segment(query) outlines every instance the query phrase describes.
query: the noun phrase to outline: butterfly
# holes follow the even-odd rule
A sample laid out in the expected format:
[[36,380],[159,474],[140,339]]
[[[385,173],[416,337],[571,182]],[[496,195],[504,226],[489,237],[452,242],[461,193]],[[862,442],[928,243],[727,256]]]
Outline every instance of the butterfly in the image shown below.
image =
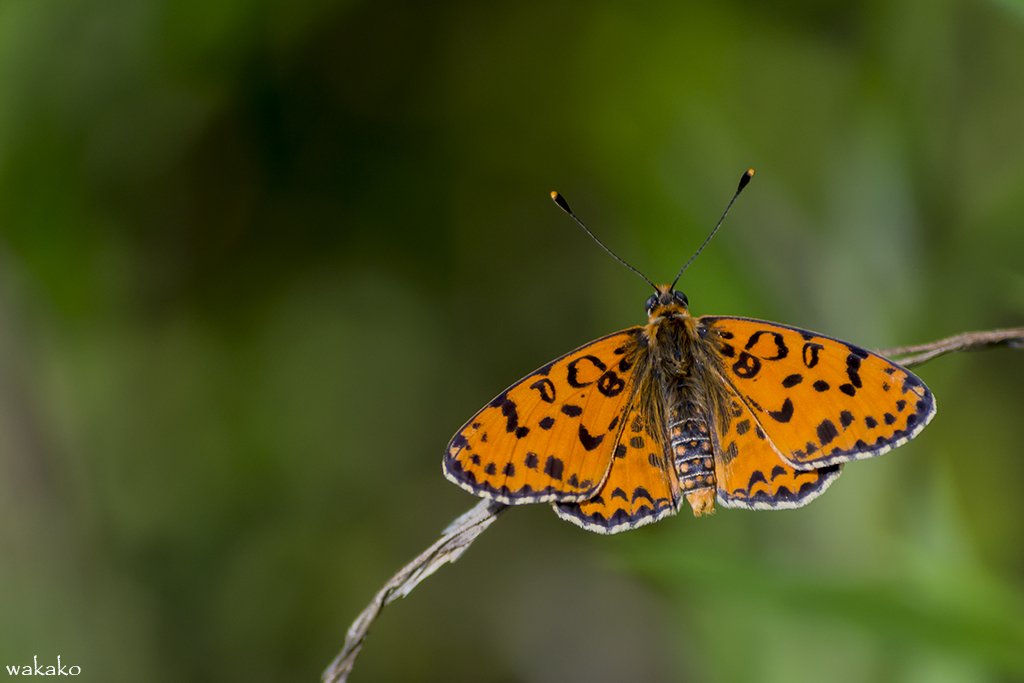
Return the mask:
[[[802,507],[825,491],[840,474],[844,462],[878,456],[913,439],[936,414],[935,398],[919,377],[885,358],[835,338],[778,323],[740,317],[690,315],[687,297],[672,284],[657,285],[620,259],[656,289],[646,302],[647,323],[602,337],[548,363],[499,394],[457,432],[446,449],[442,466],[446,478],[469,492],[508,505],[551,503],[557,516],[595,533],[611,534],[633,529],[677,513],[685,498],[696,517],[713,512],[716,505],[757,510]],[[615,258],[619,258],[588,230],[556,192],[551,197]],[[745,172],[733,201],[754,174]],[[683,270],[693,261],[721,225],[722,220]]]

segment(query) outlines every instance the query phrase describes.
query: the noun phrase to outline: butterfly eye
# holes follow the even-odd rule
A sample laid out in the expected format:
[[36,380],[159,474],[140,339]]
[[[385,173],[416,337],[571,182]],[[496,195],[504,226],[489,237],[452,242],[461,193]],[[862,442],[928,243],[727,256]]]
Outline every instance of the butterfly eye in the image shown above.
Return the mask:
[[685,294],[681,292],[673,292],[673,297],[674,295],[675,302],[688,307],[688,300]]
[[654,307],[658,301],[658,296],[659,295],[655,294],[650,296],[646,302],[645,307],[648,314],[650,314]]

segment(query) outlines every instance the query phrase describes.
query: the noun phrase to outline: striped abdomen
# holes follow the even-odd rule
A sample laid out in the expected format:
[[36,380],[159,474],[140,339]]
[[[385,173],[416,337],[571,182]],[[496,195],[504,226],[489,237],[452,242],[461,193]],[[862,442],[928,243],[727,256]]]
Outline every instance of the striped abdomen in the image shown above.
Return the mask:
[[716,487],[713,448],[707,423],[699,407],[692,402],[686,401],[677,404],[671,408],[668,423],[671,449],[675,471],[681,488],[697,515],[713,511],[714,492]]

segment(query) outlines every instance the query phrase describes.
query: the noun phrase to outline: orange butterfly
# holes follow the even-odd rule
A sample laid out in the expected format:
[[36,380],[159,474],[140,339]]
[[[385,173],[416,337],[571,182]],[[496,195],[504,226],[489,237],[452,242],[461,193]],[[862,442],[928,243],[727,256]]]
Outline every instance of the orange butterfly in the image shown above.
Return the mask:
[[[937,411],[932,393],[918,377],[887,359],[843,341],[786,325],[739,317],[689,315],[687,296],[674,290],[674,283],[659,286],[645,304],[649,322],[599,339],[545,365],[500,394],[463,426],[448,445],[443,462],[445,477],[470,492],[509,505],[550,502],[558,516],[588,530],[608,535],[632,529],[677,513],[684,496],[697,516],[713,512],[715,497],[723,507],[776,509],[800,507],[817,497],[839,476],[843,462],[878,456],[916,437]],[[557,204],[579,222],[559,194],[551,193]],[[752,169],[743,176],[733,202],[753,175]]]

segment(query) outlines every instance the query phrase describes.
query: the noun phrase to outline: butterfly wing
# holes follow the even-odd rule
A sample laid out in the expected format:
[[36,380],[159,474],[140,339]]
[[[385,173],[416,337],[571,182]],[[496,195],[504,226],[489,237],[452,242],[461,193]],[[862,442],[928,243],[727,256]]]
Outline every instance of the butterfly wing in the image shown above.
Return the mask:
[[643,328],[633,328],[596,340],[548,364],[505,390],[465,424],[449,443],[443,462],[444,475],[452,482],[477,495],[508,504],[584,501],[596,495],[609,472],[624,411],[636,388],[633,363]]
[[818,469],[796,469],[778,454],[755,416],[737,392],[729,388],[728,397],[728,419],[717,420],[715,428],[717,501],[724,507],[756,509],[782,509],[801,507],[823,493],[840,474],[842,465],[836,464]]
[[824,468],[839,463],[881,455],[915,437],[935,415],[935,401],[927,386],[911,372],[882,357],[845,342],[811,332],[779,324],[744,318],[709,316],[701,318],[724,361],[725,378],[785,461],[798,470]]
[[636,528],[659,520],[676,512],[679,496],[678,487],[671,478],[663,426],[655,423],[656,419],[643,417],[653,411],[643,409],[645,397],[637,392],[627,409],[613,452],[613,460],[606,480],[596,496],[584,501],[569,503],[554,503],[553,508],[558,516],[585,529],[602,534],[612,534]]

